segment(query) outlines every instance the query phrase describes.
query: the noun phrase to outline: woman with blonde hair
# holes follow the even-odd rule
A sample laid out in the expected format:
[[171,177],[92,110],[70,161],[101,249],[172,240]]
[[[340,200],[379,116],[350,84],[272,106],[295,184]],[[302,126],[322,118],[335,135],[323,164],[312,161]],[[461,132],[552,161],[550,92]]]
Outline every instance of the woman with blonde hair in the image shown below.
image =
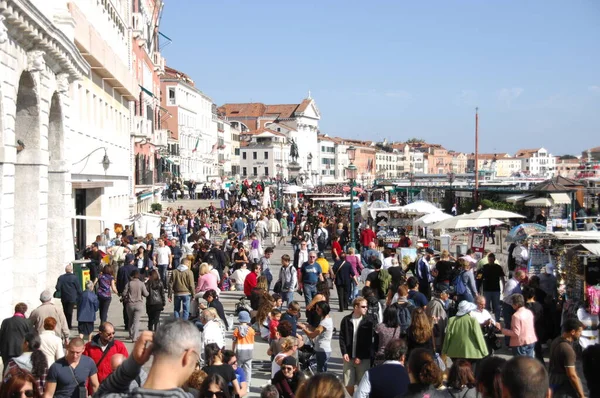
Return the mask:
[[201,263],[199,269],[199,276],[195,290],[195,294],[191,303],[191,309],[190,313],[194,315],[198,314],[199,303],[199,299],[203,297],[204,293],[209,290],[215,290],[216,292],[220,292],[218,285],[218,281],[214,273],[210,272],[210,266],[206,263]]
[[298,342],[296,338],[290,336],[283,339],[281,343],[281,349],[279,353],[275,356],[272,362],[271,379],[280,370],[283,359],[288,356],[295,356],[298,346]]
[[296,394],[296,398],[344,398],[346,390],[338,378],[334,375],[330,373],[320,373],[313,376],[301,384]]
[[407,356],[410,356],[411,351],[418,348],[422,348],[428,350],[433,356],[434,352],[433,329],[433,324],[432,320],[425,312],[424,308],[415,308],[412,312],[411,319],[411,323],[408,329],[406,338],[408,350]]

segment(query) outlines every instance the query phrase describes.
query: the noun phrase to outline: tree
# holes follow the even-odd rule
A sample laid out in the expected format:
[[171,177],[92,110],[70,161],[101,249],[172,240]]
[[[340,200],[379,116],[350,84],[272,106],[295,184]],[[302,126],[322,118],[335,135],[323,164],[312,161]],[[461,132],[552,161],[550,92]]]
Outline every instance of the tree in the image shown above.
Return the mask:
[[577,159],[577,157],[573,155],[567,154],[565,155],[563,155],[558,158],[561,160],[566,160],[573,159]]

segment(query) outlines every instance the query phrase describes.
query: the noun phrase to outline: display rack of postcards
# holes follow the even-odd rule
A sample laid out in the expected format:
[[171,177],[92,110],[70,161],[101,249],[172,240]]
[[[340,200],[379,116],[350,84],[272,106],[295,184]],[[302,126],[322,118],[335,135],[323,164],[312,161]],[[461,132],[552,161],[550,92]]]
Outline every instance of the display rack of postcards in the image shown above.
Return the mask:
[[568,299],[573,302],[581,302],[585,300],[586,280],[586,265],[588,262],[588,254],[584,251],[580,250],[580,246],[574,246],[567,251],[567,261],[560,274],[565,285],[565,292]]
[[536,236],[530,240],[529,247],[528,274],[532,276],[540,274],[545,265],[552,261],[553,245],[553,236],[541,235],[540,236]]

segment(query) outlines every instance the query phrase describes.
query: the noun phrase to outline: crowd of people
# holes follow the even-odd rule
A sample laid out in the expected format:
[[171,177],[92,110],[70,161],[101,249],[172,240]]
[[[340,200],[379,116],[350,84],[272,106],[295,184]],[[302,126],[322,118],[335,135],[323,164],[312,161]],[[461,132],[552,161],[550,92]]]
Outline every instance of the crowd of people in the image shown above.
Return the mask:
[[[400,263],[392,250],[381,250],[375,231],[365,223],[358,223],[352,238],[347,212],[318,210],[307,200],[296,206],[289,203],[277,208],[260,208],[263,187],[256,183],[228,196],[221,190],[221,204],[195,210],[171,207],[163,210],[160,235],[135,236],[130,228],[102,232],[84,255],[89,259],[90,279],[83,287],[70,264],[58,279],[54,293],[46,289],[40,296],[41,305],[27,317],[27,304],[18,303],[13,316],[4,320],[0,329],[0,349],[5,375],[0,392],[0,398],[18,396],[36,397],[131,396],[242,397],[258,386],[254,380],[257,341],[267,341],[270,366],[259,371],[270,373],[270,382],[261,388],[261,397],[476,397],[547,397],[585,397],[585,391],[575,361],[581,359],[590,397],[600,394],[593,370],[600,359],[599,344],[582,348],[577,344],[584,326],[576,317],[563,316],[562,322],[556,310],[556,282],[550,265],[542,275],[529,277],[520,268],[510,270],[498,263],[492,252],[477,262],[470,254],[459,258],[425,249],[413,264]],[[122,341],[115,339],[115,322],[107,316],[114,297],[123,303],[122,320],[134,349],[129,353]],[[233,316],[227,314],[220,298],[223,291],[233,291],[240,296]],[[513,356],[508,362],[493,354],[502,348],[502,334]],[[275,260],[273,247],[289,246],[288,253]],[[334,307],[344,315],[338,325],[332,318]],[[402,233],[401,246],[412,246],[410,238]],[[161,317],[168,302],[173,304],[173,313]],[[333,362],[343,366],[340,374],[331,373]],[[140,323],[144,313],[149,321],[145,329]],[[78,336],[70,335],[76,319]],[[341,356],[334,358],[335,339]],[[151,355],[153,360],[147,373],[144,369]],[[544,348],[550,361],[545,363]]]

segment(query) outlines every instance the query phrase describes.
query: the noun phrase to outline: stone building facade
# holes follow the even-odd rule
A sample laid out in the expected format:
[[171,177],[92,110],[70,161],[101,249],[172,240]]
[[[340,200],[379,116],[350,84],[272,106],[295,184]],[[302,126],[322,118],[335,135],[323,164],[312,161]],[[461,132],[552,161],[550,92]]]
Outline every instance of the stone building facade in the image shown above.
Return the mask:
[[0,2],[0,243],[0,262],[4,271],[0,283],[0,318],[11,316],[15,302],[24,301],[32,307],[39,305],[38,296],[44,288],[53,286],[67,263],[74,258],[71,198],[71,177],[73,156],[80,149],[71,147],[69,140],[73,133],[72,102],[70,91],[72,82],[90,73],[90,67],[74,45],[74,24],[65,2],[60,6],[44,0],[12,0]]

